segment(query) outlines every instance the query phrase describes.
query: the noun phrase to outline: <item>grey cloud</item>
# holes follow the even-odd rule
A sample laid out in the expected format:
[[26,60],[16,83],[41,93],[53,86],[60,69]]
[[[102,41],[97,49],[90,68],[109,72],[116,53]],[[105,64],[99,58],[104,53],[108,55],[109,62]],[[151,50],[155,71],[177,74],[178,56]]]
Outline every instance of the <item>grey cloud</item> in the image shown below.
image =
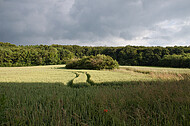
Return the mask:
[[144,37],[141,39],[146,40],[152,39],[149,37]]
[[[105,42],[109,44],[108,40],[110,41],[110,45],[120,45],[121,43],[115,41],[115,39],[111,42],[112,38],[119,38],[125,40],[127,45],[128,40],[134,40],[140,37],[142,41],[142,46],[146,40],[151,45],[165,44],[159,41],[167,41],[167,44],[176,39],[176,42],[182,38],[185,40],[190,38],[185,33],[189,33],[189,29],[186,25],[181,32],[170,32],[170,29],[164,28],[166,29],[160,28],[157,24],[166,20],[182,20],[185,18],[190,17],[190,7],[189,9],[190,1],[188,0],[94,0],[96,1],[90,0],[39,0],[0,0],[0,41],[10,42],[17,44],[53,44],[54,42],[64,44],[64,43],[69,44],[69,42],[73,45],[75,40],[77,44],[82,45],[86,44],[91,45],[99,45]],[[146,34],[148,30],[151,34]],[[190,44],[188,40],[185,44]]]

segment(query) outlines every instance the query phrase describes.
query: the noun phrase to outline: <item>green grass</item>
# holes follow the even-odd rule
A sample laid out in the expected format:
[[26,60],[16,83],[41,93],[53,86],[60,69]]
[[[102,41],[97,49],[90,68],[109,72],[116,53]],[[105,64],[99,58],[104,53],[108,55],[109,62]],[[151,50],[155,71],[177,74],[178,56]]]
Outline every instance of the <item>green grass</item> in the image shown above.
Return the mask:
[[[145,67],[135,67],[123,66],[118,69],[110,71],[106,70],[96,71],[98,70],[77,70],[65,69],[63,65],[49,66],[25,67],[0,67],[0,125],[49,125],[53,126],[62,125],[90,125],[94,126],[107,125],[111,126],[117,125],[121,126],[132,125],[148,125],[152,126],[162,125],[183,126],[190,125],[190,73],[189,69],[181,69]],[[85,87],[83,88],[71,88],[73,87]],[[92,85],[87,87],[88,83]],[[105,108],[108,112],[104,112]],[[66,86],[67,83],[70,86]]]
[[[190,87],[190,80],[183,80],[181,81],[177,81],[137,82],[130,85],[118,86],[93,86],[86,88],[71,88],[62,84],[49,83],[0,83],[0,92],[5,95],[6,99],[5,119],[2,124],[9,125],[53,125],[51,126],[60,125],[119,125],[123,126],[128,125],[170,125],[174,126],[185,125],[190,125]],[[106,108],[109,112],[103,112]]]

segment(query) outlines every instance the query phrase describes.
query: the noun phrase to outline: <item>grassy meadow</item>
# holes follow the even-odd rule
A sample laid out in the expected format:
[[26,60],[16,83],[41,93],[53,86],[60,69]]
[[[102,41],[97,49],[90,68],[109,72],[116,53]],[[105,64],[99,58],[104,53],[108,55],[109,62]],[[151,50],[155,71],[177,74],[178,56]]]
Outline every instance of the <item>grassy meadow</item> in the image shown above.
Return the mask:
[[[190,125],[190,69],[165,68],[153,67],[120,66],[120,69],[110,70],[77,70],[65,69],[63,65],[51,65],[47,66],[19,67],[0,67],[0,125],[40,125],[63,126],[79,125],[86,126],[98,126],[102,125],[113,126],[117,125],[121,126],[134,125],[153,125],[157,126],[160,125],[183,126]],[[78,88],[72,88],[76,86]]]

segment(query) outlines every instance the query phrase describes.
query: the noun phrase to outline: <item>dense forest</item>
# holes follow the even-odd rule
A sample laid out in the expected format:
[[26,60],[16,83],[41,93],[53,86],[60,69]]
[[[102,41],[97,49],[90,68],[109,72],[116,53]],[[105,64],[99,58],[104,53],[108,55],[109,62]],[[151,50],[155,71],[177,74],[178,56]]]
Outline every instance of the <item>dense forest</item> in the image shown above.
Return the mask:
[[171,67],[186,68],[190,68],[190,46],[185,46],[163,47],[152,47],[136,46],[114,47],[95,47],[72,45],[56,45],[54,44],[49,46],[47,45],[29,45],[25,46],[21,45],[17,46],[13,44],[8,43],[0,42],[0,66],[27,66],[42,65],[65,64],[69,59],[76,58],[80,58],[84,56],[89,56],[93,55],[94,56],[98,54],[102,54],[111,56],[115,60],[117,60],[120,65],[125,65],[148,66],[158,66]]

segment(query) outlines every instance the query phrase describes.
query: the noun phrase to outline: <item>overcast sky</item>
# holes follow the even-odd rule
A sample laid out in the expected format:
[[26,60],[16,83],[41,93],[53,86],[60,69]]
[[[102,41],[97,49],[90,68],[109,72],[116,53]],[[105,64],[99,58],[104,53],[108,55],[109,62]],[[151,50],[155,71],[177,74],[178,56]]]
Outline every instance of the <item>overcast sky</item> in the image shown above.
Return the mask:
[[13,44],[20,45],[49,44],[47,45],[56,44],[60,44],[96,46],[123,46],[128,45],[151,46],[173,46],[175,45],[190,46],[190,0],[0,0],[0,41],[5,42],[9,42]]

